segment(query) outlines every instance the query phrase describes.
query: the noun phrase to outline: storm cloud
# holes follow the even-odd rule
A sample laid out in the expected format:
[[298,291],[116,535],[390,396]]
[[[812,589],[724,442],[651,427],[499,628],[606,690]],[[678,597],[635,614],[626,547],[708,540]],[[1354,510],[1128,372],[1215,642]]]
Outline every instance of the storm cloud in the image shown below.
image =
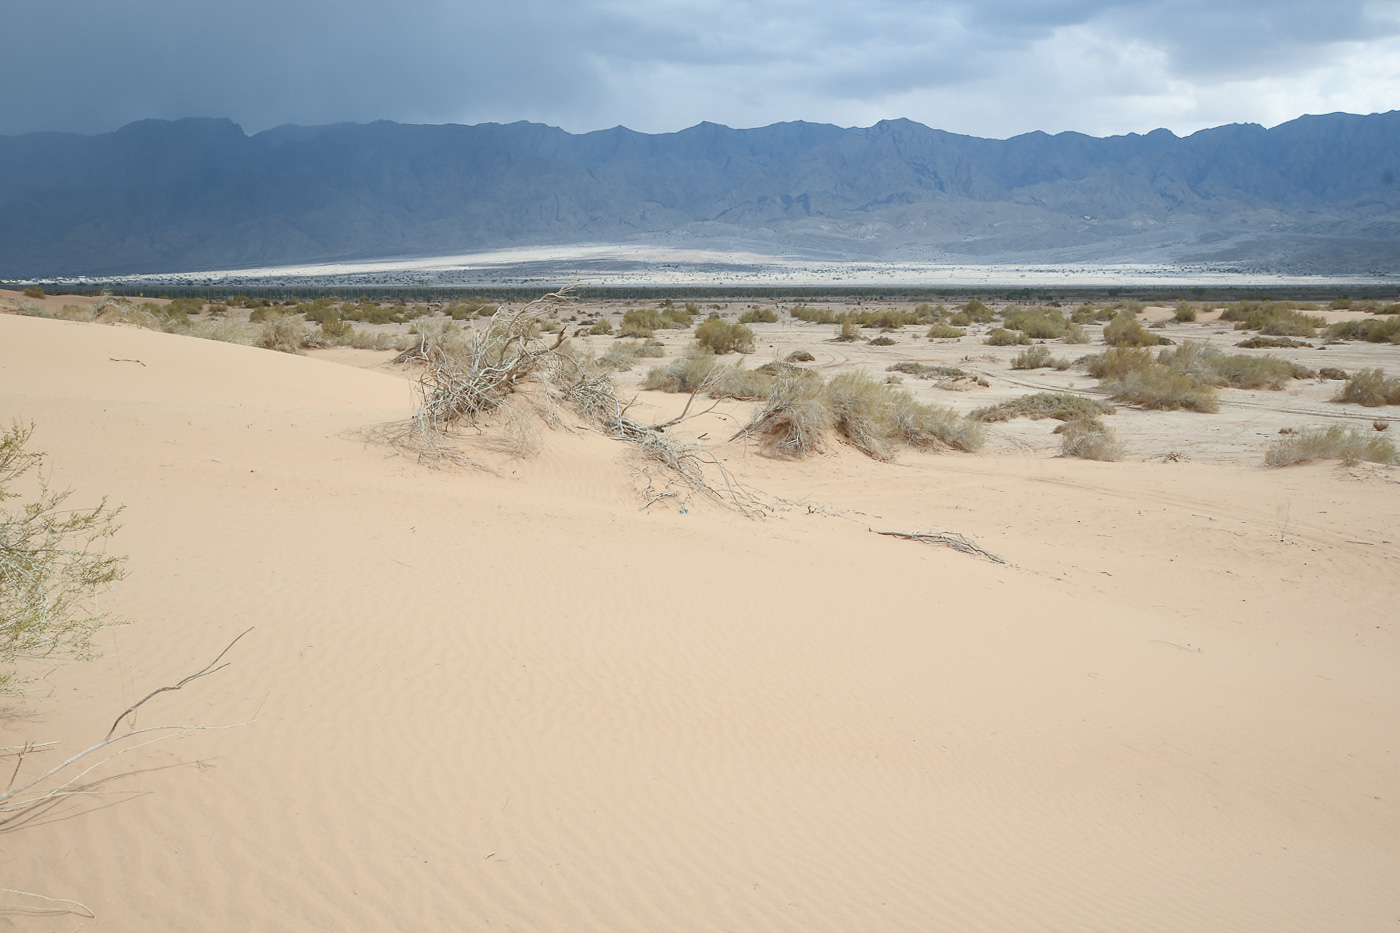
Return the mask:
[[276,0],[215,4],[168,0],[8,0],[0,11],[0,28],[10,40],[0,62],[0,135],[50,130],[102,133],[143,117],[227,116],[251,133],[284,123],[540,121],[578,132],[620,125],[647,132],[672,132],[705,120],[742,128],[795,119],[858,126],[900,116],[956,132],[1001,138],[1033,130],[1116,134],[1165,127],[1181,134],[1231,121],[1275,124],[1305,113],[1386,111],[1400,105],[1400,1],[1221,0],[983,0],[960,2],[809,0],[628,0],[517,0],[509,5],[463,0]]

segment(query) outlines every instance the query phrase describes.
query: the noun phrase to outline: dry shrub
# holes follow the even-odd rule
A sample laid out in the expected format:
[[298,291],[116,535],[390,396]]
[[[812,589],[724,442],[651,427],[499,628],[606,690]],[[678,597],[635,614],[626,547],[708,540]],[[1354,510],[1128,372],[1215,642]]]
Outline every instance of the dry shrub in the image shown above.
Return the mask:
[[1022,332],[1032,339],[1061,339],[1069,332],[1071,324],[1058,309],[1039,307],[1029,309],[1017,308],[1007,311],[1003,318],[1005,328]]
[[1312,348],[1312,344],[1289,337],[1275,337],[1255,336],[1240,342],[1235,346],[1248,349],[1277,349]]
[[931,340],[938,339],[950,339],[962,337],[966,335],[966,329],[942,323],[932,325],[927,333],[927,338]]
[[1020,416],[1038,420],[1048,418],[1066,422],[1080,420],[1091,421],[1102,415],[1113,414],[1114,408],[1110,403],[1066,393],[1037,393],[975,410],[968,417],[979,422],[1003,422]]
[[1349,464],[1362,461],[1390,464],[1400,462],[1395,444],[1379,434],[1367,434],[1350,427],[1333,425],[1326,428],[1314,428],[1282,437],[1271,444],[1265,454],[1265,465],[1275,467],[1325,459],[1338,459]]
[[1124,450],[1122,444],[1117,440],[1112,430],[1095,419],[1080,420],[1076,419],[1065,423],[1056,431],[1062,435],[1061,456],[1108,462],[1121,460]]
[[1250,389],[1264,388],[1277,389],[1295,379],[1310,379],[1316,377],[1316,372],[1301,365],[1271,355],[1253,356],[1242,354],[1228,354],[1196,341],[1187,341],[1174,351],[1161,351],[1156,361],[1175,372],[1179,372],[1208,385]]
[[876,459],[893,460],[892,446],[897,433],[893,418],[893,389],[860,371],[837,374],[826,384],[825,399],[832,413],[836,428],[851,444]]
[[917,448],[935,447],[941,444],[955,449],[969,452],[979,449],[985,441],[985,429],[981,423],[959,416],[952,409],[919,402],[906,392],[898,392],[894,401],[893,417],[898,434],[905,444]]
[[1379,407],[1385,405],[1400,405],[1400,378],[1386,376],[1381,368],[1358,370],[1345,384],[1335,397],[1336,401],[1354,403],[1369,407]]
[[763,308],[755,308],[741,314],[738,320],[739,324],[766,323],[776,323],[778,320],[778,315],[773,309]]
[[878,336],[868,341],[868,345],[873,346],[892,346],[896,344],[896,340],[890,337],[881,335],[883,336]]
[[891,460],[900,446],[929,447],[944,445],[961,450],[976,450],[983,442],[983,428],[947,409],[918,402],[912,396],[860,372],[840,374],[824,385],[819,375],[790,366],[776,371],[773,390],[765,403],[748,424],[730,439],[753,435],[763,436],[774,453],[786,456],[804,456],[823,449],[826,437],[834,431],[866,454],[880,460]]
[[1065,359],[1053,357],[1048,348],[1043,345],[1035,345],[1016,355],[1011,362],[1011,368],[1015,370],[1031,370],[1041,368],[1053,368],[1057,370],[1064,370],[1069,368],[1070,362]]
[[1327,329],[1326,336],[1328,341],[1359,340],[1376,343],[1400,344],[1400,318],[1392,317],[1385,320],[1368,319],[1338,322]]
[[1318,328],[1325,325],[1325,321],[1320,317],[1304,314],[1287,301],[1267,301],[1263,302],[1244,301],[1225,307],[1220,320],[1236,322],[1236,330],[1254,330],[1265,335],[1296,337],[1312,337]]
[[836,332],[835,339],[841,342],[853,342],[861,338],[859,322],[853,318],[848,318],[841,321]]
[[743,324],[725,322],[717,316],[712,316],[695,328],[695,341],[697,346],[721,356],[731,352],[748,353],[753,352],[755,345],[755,338],[751,329]]
[[823,396],[821,377],[807,371],[787,371],[775,378],[773,388],[764,405],[747,424],[730,439],[756,434],[766,441],[770,451],[778,456],[805,457],[825,449],[827,439],[834,426],[834,415]]
[[266,314],[254,345],[266,349],[289,353],[299,353],[308,342],[308,333],[304,323],[299,317],[273,311]]
[[754,369],[745,369],[740,366],[721,366],[714,371],[709,385],[704,393],[714,398],[730,398],[742,400],[752,400],[766,398],[772,390],[775,377],[769,373]]
[[587,331],[589,335],[596,336],[611,335],[614,331],[611,323],[606,317],[593,322],[589,327]]
[[928,365],[910,361],[904,361],[888,366],[886,372],[900,373],[927,380],[961,378],[969,377],[969,373],[959,368],[939,365]]
[[1127,373],[1120,380],[1104,383],[1112,399],[1138,405],[1151,410],[1188,410],[1209,413],[1219,411],[1219,398],[1216,389],[1179,372],[1175,372],[1160,364],[1154,364],[1147,368]]
[[1169,339],[1151,333],[1134,316],[1125,312],[1116,316],[1105,326],[1103,334],[1105,343],[1115,347],[1147,347],[1170,343]]
[[999,327],[990,332],[984,342],[992,346],[1004,346],[1027,345],[1031,344],[1031,338],[1023,332],[1010,330]]
[[1318,378],[1323,381],[1328,380],[1343,381],[1350,378],[1348,373],[1343,369],[1332,367],[1323,367],[1318,370]]
[[1193,304],[1189,302],[1179,302],[1175,307],[1173,320],[1178,323],[1196,322],[1197,318],[1197,307]]
[[671,393],[687,393],[697,391],[709,380],[720,366],[712,356],[697,355],[675,359],[663,366],[655,367],[649,370],[642,383],[642,388]]
[[802,350],[797,350],[789,354],[784,360],[789,363],[808,362],[816,361],[814,355],[808,351]]

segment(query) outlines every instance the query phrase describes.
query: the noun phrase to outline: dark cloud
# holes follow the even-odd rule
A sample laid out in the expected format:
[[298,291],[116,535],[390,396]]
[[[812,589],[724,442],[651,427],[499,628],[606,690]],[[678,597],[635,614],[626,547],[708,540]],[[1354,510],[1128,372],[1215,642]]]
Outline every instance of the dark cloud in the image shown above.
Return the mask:
[[100,132],[146,117],[229,116],[253,132],[279,124],[391,119],[407,122],[543,121],[579,131],[621,124],[648,131],[676,130],[706,119],[742,127],[795,118],[857,125],[902,115],[957,131],[1001,136],[1033,129],[1121,132],[1167,125],[1179,130],[1230,120],[1276,122],[1312,109],[1389,109],[1386,90],[1400,74],[1400,0],[1249,0],[953,0],[801,0],[517,0],[509,4],[476,0],[261,0],[216,4],[169,0],[7,0],[0,8],[0,30],[11,39],[0,61],[0,133],[58,130]]

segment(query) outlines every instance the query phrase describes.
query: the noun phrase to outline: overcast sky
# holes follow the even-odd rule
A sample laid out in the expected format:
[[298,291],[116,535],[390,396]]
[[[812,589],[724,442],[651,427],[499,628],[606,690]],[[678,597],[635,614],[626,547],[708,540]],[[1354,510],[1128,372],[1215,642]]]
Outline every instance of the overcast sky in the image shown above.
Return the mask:
[[1002,138],[1037,129],[1107,135],[1167,128],[1181,135],[1222,123],[1253,122],[1271,126],[1306,113],[1385,111],[1400,108],[1400,0],[643,0],[0,0],[0,135],[47,130],[107,132],[136,119],[226,115],[252,133],[284,123],[540,121],[578,132],[623,125],[645,132],[672,132],[705,120],[743,128],[796,119],[857,127],[900,116],[954,132]]

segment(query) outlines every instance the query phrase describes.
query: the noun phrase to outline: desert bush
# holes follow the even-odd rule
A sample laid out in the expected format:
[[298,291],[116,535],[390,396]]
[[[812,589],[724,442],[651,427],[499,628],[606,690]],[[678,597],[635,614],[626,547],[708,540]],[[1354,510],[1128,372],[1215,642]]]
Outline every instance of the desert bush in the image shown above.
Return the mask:
[[1235,346],[1250,349],[1277,349],[1312,348],[1311,344],[1288,337],[1277,337],[1255,336],[1240,342]]
[[931,306],[926,303],[921,303],[914,308],[914,315],[916,323],[935,323],[942,322],[948,315],[946,307],[941,303],[935,306]]
[[1339,322],[1328,327],[1325,338],[1330,341],[1359,340],[1375,343],[1383,343],[1400,344],[1400,317],[1390,317],[1384,320],[1367,319]]
[[262,327],[256,338],[255,345],[265,349],[289,353],[299,353],[307,343],[308,335],[303,321],[294,316],[275,311],[269,309],[262,322]]
[[896,344],[896,340],[890,337],[881,335],[883,336],[878,336],[868,341],[868,345],[873,346],[891,346]]
[[756,308],[745,312],[738,318],[738,323],[746,325],[756,323],[776,323],[778,320],[778,315],[773,309],[763,308]]
[[962,337],[966,335],[966,329],[942,323],[937,323],[932,325],[927,333],[927,338],[931,340],[938,339],[949,339]]
[[991,322],[994,317],[994,312],[979,300],[974,298],[965,303],[957,316],[964,320],[954,320],[953,323],[963,326],[973,323],[985,324]]
[[1155,410],[1189,410],[1207,413],[1217,412],[1219,408],[1218,393],[1213,387],[1155,362],[1146,368],[1129,372],[1119,379],[1105,382],[1104,387],[1110,392],[1110,398]]
[[938,379],[968,377],[968,373],[959,368],[939,365],[931,365],[908,361],[903,361],[887,367],[887,372],[911,375],[921,379]]
[[629,310],[624,313],[619,331],[619,335],[623,337],[637,337],[648,338],[652,336],[656,330],[666,327],[667,323],[656,310],[642,308]]
[[688,393],[698,390],[715,372],[720,366],[713,356],[699,355],[678,358],[662,366],[654,367],[648,371],[642,383],[644,389],[675,393],[679,392]]
[[42,287],[38,285],[33,285],[26,287],[23,291],[23,295],[28,298],[33,299],[42,299],[46,297],[46,293]]
[[1048,348],[1043,345],[1035,345],[1017,354],[1011,361],[1011,368],[1017,370],[1029,370],[1041,368],[1054,368],[1058,370],[1064,370],[1069,368],[1070,362],[1065,359],[1053,357]]
[[1242,301],[1226,306],[1222,312],[1221,320],[1235,322],[1236,330],[1254,330],[1263,335],[1297,337],[1311,337],[1326,323],[1321,317],[1304,314],[1287,301]]
[[682,330],[690,328],[693,323],[693,319],[698,313],[693,303],[688,303],[683,307],[676,307],[668,303],[659,312],[663,324],[668,328]]
[[617,342],[598,358],[597,363],[604,368],[614,371],[629,371],[640,357],[642,346],[640,342],[634,341],[630,342]]
[[836,331],[835,340],[843,342],[852,342],[860,339],[861,335],[859,322],[853,318],[848,318],[841,321]]
[[1114,408],[1111,404],[1098,400],[1066,393],[1036,393],[974,410],[968,417],[977,421],[989,423],[1002,422],[1019,417],[1026,417],[1035,420],[1049,418],[1066,422],[1076,420],[1093,420],[1101,416],[1114,413]]
[[810,308],[800,305],[790,309],[789,314],[794,319],[810,323],[825,324],[836,324],[836,314],[829,308]]
[[1348,298],[1339,298],[1331,301],[1327,307],[1331,310],[1349,310],[1352,306],[1352,299]]
[[1348,373],[1343,369],[1332,367],[1321,367],[1318,372],[1318,378],[1323,381],[1330,380],[1343,381],[1350,378]]
[[464,302],[455,302],[450,304],[444,309],[444,313],[454,321],[468,320],[483,316],[488,317],[496,312],[498,306],[483,302],[468,301]]
[[1123,446],[1116,438],[1112,430],[1096,420],[1083,420],[1076,419],[1067,422],[1056,431],[1062,435],[1061,456],[1108,462],[1120,460],[1123,454]]
[[1022,332],[999,327],[992,330],[984,340],[987,345],[996,346],[1004,346],[1027,345],[1031,344],[1031,338]]
[[789,363],[806,362],[811,362],[815,361],[814,355],[808,351],[802,350],[797,350],[790,353],[784,360]]
[[765,399],[773,389],[775,375],[758,369],[747,369],[737,366],[720,366],[714,373],[710,383],[704,393],[714,398],[730,398],[743,400]]
[[763,438],[771,452],[780,456],[803,457],[822,451],[834,426],[833,412],[823,396],[823,385],[820,377],[808,371],[783,373],[775,377],[773,387],[764,404],[745,427],[736,432],[730,441],[753,434]]
[[1178,302],[1174,310],[1173,320],[1178,323],[1196,322],[1197,318],[1197,308],[1192,302]]
[[1278,389],[1291,380],[1316,378],[1316,373],[1306,367],[1271,355],[1255,356],[1240,354],[1228,354],[1196,341],[1187,341],[1173,351],[1162,350],[1156,361],[1175,372],[1181,373],[1208,385],[1250,389],[1265,388]]
[[1394,443],[1377,433],[1368,434],[1351,427],[1333,425],[1326,428],[1315,428],[1283,436],[1270,444],[1265,454],[1265,465],[1273,467],[1283,466],[1325,459],[1339,459],[1348,464],[1363,461],[1391,464],[1400,463],[1400,456]]
[[1386,376],[1381,368],[1358,370],[1344,385],[1335,397],[1335,401],[1359,404],[1368,407],[1379,407],[1385,405],[1400,405],[1400,378]]
[[1061,338],[1062,342],[1068,344],[1086,344],[1090,342],[1090,337],[1083,327],[1079,324],[1071,323],[1067,328],[1064,334]]
[[897,434],[904,444],[917,448],[926,448],[944,445],[954,449],[970,452],[981,448],[985,441],[985,429],[981,423],[958,415],[952,409],[920,402],[906,392],[898,392],[894,394],[892,415]]
[[1086,302],[1072,313],[1070,319],[1073,324],[1085,324],[1104,323],[1112,320],[1118,314],[1114,308],[1101,308]]
[[[96,597],[123,574],[123,558],[105,554],[105,543],[116,531],[121,507],[110,508],[104,498],[96,507],[85,510],[66,507],[71,491],[54,492],[43,468],[44,453],[26,450],[34,428],[17,423],[0,435],[0,692],[17,693],[25,680],[11,669],[21,659],[43,657],[83,657],[92,656],[94,633],[114,620],[96,607]],[[29,488],[28,496],[17,487],[22,484]]]
[[823,449],[826,436],[833,431],[868,455],[881,460],[890,460],[901,445],[928,447],[944,444],[957,449],[972,450],[981,445],[983,435],[980,425],[971,424],[950,410],[917,402],[912,396],[860,372],[841,373],[824,385],[819,375],[792,366],[798,372],[779,372],[774,378],[773,389],[762,408],[733,438],[754,435],[762,436],[776,453],[798,457]]
[[695,328],[695,341],[697,346],[721,356],[731,352],[750,353],[755,349],[755,339],[752,330],[744,324],[725,322],[717,316],[712,316]]
[[606,318],[602,318],[592,323],[589,327],[587,333],[593,336],[599,336],[610,335],[614,332],[611,322]]
[[1021,331],[1032,339],[1060,339],[1069,331],[1070,323],[1059,310],[1051,308],[1035,308],[1029,309],[1017,308],[1009,311],[1003,316],[1004,328]]
[[1116,316],[1105,326],[1103,334],[1105,343],[1115,347],[1149,347],[1171,342],[1165,338],[1149,332],[1142,323],[1130,314],[1123,313]]

